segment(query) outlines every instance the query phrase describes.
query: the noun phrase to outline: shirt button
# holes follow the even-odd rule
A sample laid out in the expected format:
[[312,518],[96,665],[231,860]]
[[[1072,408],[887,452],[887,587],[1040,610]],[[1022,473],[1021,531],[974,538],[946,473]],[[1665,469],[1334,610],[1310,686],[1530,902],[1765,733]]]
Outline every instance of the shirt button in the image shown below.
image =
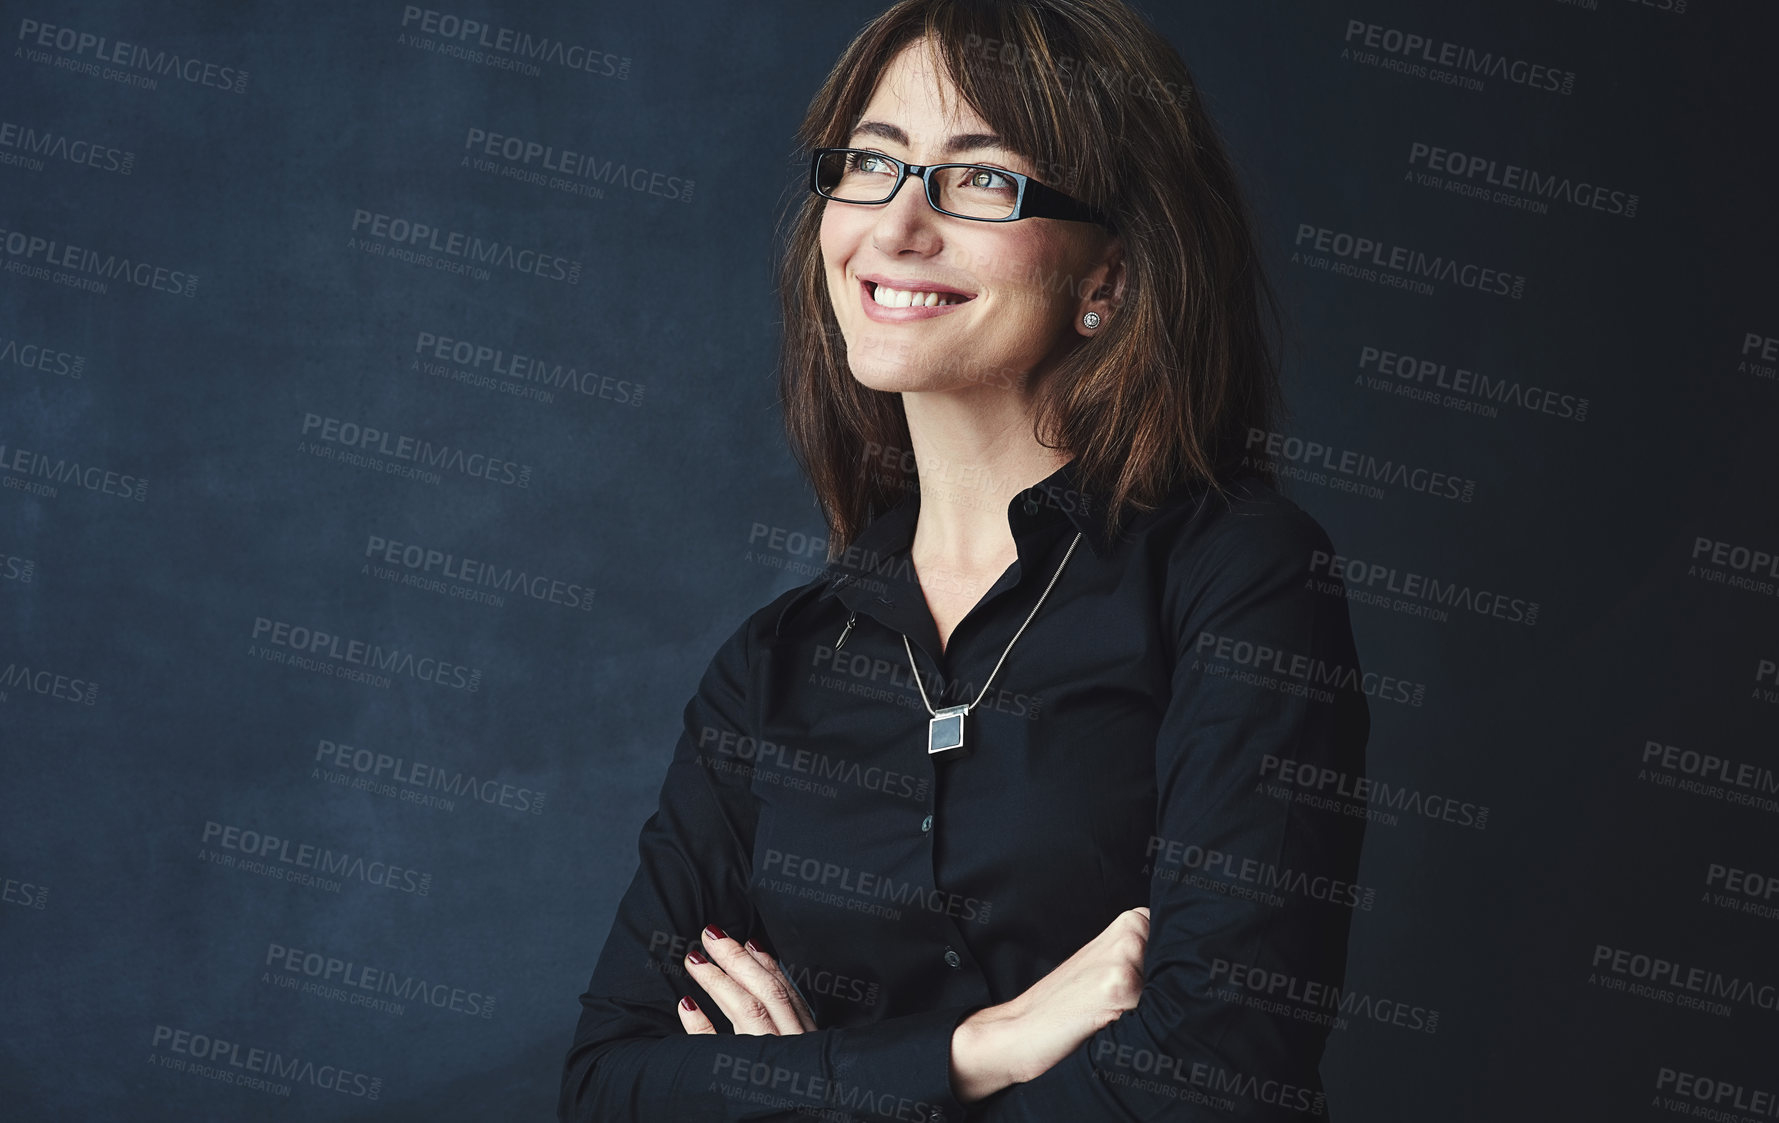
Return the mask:
[[933,815],[929,813],[922,821],[921,828],[922,832],[930,832],[933,824]]
[[957,952],[952,947],[947,947],[944,954],[944,959],[949,966],[955,968],[959,967],[961,963],[961,958]]

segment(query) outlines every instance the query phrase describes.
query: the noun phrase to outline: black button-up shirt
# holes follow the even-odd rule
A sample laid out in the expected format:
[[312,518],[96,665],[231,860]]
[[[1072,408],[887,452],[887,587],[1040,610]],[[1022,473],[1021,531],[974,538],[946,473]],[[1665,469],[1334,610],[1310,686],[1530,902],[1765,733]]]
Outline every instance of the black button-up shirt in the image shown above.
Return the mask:
[[[640,861],[592,975],[564,1073],[562,1119],[673,1123],[805,1118],[1072,1123],[1106,1120],[1317,1117],[1324,1113],[1316,1066],[1341,996],[1349,920],[1371,897],[1355,883],[1365,807],[1305,794],[1352,788],[1363,773],[1369,709],[1381,681],[1358,668],[1344,595],[1325,575],[1332,544],[1315,519],[1255,477],[1239,477],[1233,504],[1184,487],[1109,542],[1069,463],[1007,506],[1019,558],[957,625],[943,651],[909,558],[918,493],[877,518],[821,576],[755,612],[718,650],[688,706],[655,812],[640,831]],[[964,1107],[948,1078],[951,1035],[964,1015],[1019,995],[1131,907],[1152,909],[1140,1002],[1038,1078]],[[729,1025],[680,965],[707,923],[772,949],[813,1010],[817,1032],[786,1036],[685,1034],[674,1005],[691,992],[721,1032]],[[928,718],[902,638],[906,634],[932,707],[973,702],[1078,533],[1082,537],[1060,578],[967,719],[967,756],[929,758]]]

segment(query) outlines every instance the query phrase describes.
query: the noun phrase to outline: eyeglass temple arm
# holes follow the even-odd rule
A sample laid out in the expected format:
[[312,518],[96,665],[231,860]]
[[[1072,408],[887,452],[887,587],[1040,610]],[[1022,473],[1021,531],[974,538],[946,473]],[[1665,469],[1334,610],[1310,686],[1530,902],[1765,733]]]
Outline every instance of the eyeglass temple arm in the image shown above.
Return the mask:
[[1023,203],[1021,209],[1021,217],[1049,217],[1094,223],[1111,228],[1110,219],[1095,208],[1027,176]]

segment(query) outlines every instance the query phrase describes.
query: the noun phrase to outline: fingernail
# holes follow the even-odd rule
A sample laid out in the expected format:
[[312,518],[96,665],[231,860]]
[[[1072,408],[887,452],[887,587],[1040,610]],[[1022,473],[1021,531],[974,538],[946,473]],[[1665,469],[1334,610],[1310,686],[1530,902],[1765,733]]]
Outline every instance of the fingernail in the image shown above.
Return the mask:
[[708,962],[707,958],[696,949],[690,949],[687,954],[687,960],[691,963],[697,965],[701,965]]
[[758,954],[770,956],[772,953],[764,946],[755,939],[750,939],[745,943],[749,949]]
[[681,1003],[681,1007],[689,1011],[696,1012],[699,1008],[690,995],[682,997]]
[[713,925],[709,925],[703,930],[713,939],[719,940],[727,938],[726,934],[719,928]]

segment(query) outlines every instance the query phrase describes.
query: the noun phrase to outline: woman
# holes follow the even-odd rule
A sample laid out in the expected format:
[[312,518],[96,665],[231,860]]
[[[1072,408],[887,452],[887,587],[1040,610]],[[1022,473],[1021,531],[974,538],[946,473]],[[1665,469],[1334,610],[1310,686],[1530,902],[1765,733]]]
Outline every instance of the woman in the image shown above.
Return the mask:
[[1309,579],[1312,554],[1333,552],[1325,534],[1242,450],[1274,425],[1276,375],[1260,313],[1271,306],[1231,168],[1176,53],[1119,0],[902,0],[861,31],[814,100],[800,135],[811,151],[810,188],[783,261],[786,427],[832,528],[829,570],[754,613],[718,651],[693,698],[630,884],[589,985],[562,1086],[561,1119],[688,1121],[796,1118],[1063,1121],[1321,1116],[1317,1064],[1342,978],[1363,819],[1291,801],[1281,773],[1360,777],[1369,718],[1343,597]]

